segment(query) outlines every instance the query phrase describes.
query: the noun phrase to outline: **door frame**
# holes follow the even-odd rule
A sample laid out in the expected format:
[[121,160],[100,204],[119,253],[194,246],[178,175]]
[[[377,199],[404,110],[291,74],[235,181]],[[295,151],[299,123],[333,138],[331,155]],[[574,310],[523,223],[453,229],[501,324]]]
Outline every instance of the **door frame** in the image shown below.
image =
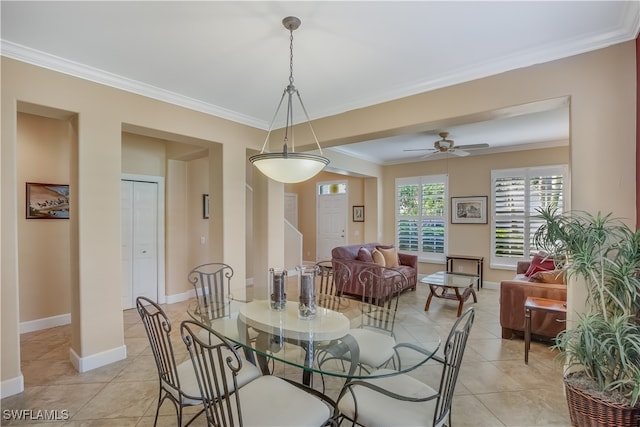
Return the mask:
[[121,173],[121,180],[156,183],[158,187],[157,220],[157,287],[158,303],[163,305],[166,301],[165,288],[165,202],[165,178],[160,176],[155,176],[135,174]]

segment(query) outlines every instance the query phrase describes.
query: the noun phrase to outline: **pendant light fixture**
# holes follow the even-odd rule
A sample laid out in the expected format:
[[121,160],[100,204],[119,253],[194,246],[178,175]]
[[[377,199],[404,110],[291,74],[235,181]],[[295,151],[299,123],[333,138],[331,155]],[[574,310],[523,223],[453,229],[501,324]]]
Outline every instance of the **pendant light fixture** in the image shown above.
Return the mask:
[[[290,16],[283,19],[282,23],[290,32],[290,68],[289,83],[283,93],[271,123],[260,154],[251,156],[249,160],[254,165],[265,175],[273,180],[285,183],[293,183],[305,181],[316,175],[329,163],[329,159],[319,155],[295,152],[295,142],[293,124],[293,99],[294,93],[299,101],[316,144],[321,155],[322,151],[307,112],[300,95],[293,83],[293,31],[300,27],[301,22],[299,18]],[[264,153],[274,124],[286,96],[287,100],[287,112],[284,133],[284,143],[282,152]],[[289,152],[289,141],[291,148]]]

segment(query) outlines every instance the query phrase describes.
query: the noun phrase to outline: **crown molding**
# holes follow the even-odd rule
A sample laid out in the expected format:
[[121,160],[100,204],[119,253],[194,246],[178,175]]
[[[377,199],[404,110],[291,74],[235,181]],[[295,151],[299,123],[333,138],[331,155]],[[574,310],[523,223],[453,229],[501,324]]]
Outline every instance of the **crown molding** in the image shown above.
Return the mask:
[[172,104],[232,121],[265,130],[269,127],[267,122],[233,111],[226,109],[147,84],[137,81],[69,60],[4,40],[0,40],[0,51],[2,56],[93,82]]

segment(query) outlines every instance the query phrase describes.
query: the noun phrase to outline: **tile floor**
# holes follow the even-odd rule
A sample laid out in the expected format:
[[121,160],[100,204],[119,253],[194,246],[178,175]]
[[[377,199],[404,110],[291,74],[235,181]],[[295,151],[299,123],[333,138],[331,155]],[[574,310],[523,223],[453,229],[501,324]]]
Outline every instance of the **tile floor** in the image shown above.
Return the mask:
[[[65,326],[24,334],[21,338],[22,369],[25,383],[25,392],[1,400],[2,425],[89,426],[153,426],[158,390],[156,370],[143,328],[135,309],[123,312],[128,356],[125,360],[81,374],[74,370],[69,360],[70,326]],[[476,306],[476,319],[468,344],[453,404],[453,422],[455,426],[570,426],[566,402],[562,391],[561,368],[546,344],[533,342],[528,366],[523,363],[523,340],[519,338],[508,340],[501,339],[498,310],[498,290],[484,289],[478,293],[478,304],[466,304]],[[444,339],[455,319],[457,303],[434,298],[429,312],[423,311],[428,289],[420,284],[417,291],[404,293],[401,298],[396,330],[399,340],[420,342],[427,345],[440,337]],[[7,410],[31,410],[35,419],[38,410],[58,410],[61,419],[67,413],[69,419],[49,422],[7,420]],[[188,301],[164,306],[175,327],[188,316],[185,311]],[[429,364],[415,371],[414,375],[433,385],[438,384],[437,366]],[[176,420],[172,405],[164,402],[158,425],[167,426],[175,425]],[[184,346],[176,338],[175,345],[178,358],[186,358]],[[300,376],[291,368],[276,367],[278,374]],[[201,417],[192,426],[206,425],[205,418]],[[336,393],[338,385],[328,388],[327,394]]]

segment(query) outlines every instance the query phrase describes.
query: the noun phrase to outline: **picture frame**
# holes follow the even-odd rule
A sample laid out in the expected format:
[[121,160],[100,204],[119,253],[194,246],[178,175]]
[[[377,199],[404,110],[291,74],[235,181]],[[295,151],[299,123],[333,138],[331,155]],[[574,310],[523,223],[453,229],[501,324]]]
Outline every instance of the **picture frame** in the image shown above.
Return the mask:
[[464,197],[451,197],[451,224],[487,224],[487,196],[468,196]]
[[358,206],[353,206],[353,222],[364,222],[364,206],[360,205],[356,205]]
[[203,202],[202,211],[202,215],[203,219],[209,219],[210,213],[209,194],[203,194],[202,197],[202,204]]
[[69,219],[69,185],[65,184],[36,183],[32,182],[26,182],[26,193],[25,197],[26,203],[26,210],[25,215],[26,219]]

